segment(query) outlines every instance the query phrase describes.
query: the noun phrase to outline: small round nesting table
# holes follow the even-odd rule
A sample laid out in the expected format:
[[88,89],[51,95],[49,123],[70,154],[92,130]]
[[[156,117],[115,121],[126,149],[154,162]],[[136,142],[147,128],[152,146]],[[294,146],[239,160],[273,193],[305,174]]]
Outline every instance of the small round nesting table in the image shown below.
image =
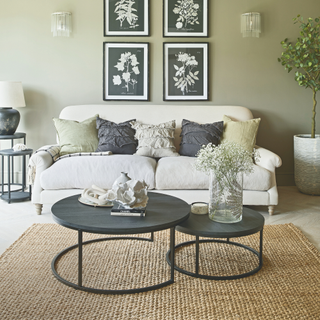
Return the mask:
[[[28,157],[30,158],[33,152],[32,148],[20,151],[15,151],[12,149],[6,149],[4,150],[0,150],[0,155],[2,159],[2,179],[1,198],[9,203],[27,200],[31,200],[31,186],[30,184],[28,192],[23,191],[27,188],[26,177],[26,158]],[[13,162],[14,157],[22,157],[22,183],[15,182],[14,175],[14,160]],[[8,157],[8,166],[7,170],[8,178],[7,176],[8,182],[4,184],[4,157]],[[12,190],[11,188],[13,185],[21,187],[16,190]],[[5,185],[7,185],[7,191],[3,190]]]
[[[189,205],[182,200],[171,196],[151,192],[147,194],[149,198],[145,217],[115,216],[111,216],[111,208],[94,207],[86,206],[78,201],[79,195],[69,197],[61,200],[54,204],[51,210],[52,214],[53,220],[64,227],[78,231],[78,243],[63,250],[55,256],[52,262],[51,267],[53,273],[56,278],[63,283],[76,289],[89,292],[101,294],[123,294],[143,292],[157,289],[168,285],[174,283],[174,263],[171,267],[171,278],[167,281],[154,285],[146,287],[132,289],[118,290],[100,289],[88,287],[82,285],[82,260],[83,256],[82,251],[83,245],[95,242],[125,239],[150,241],[154,241],[153,232],[170,229],[170,247],[171,251],[170,260],[174,261],[175,230],[175,226],[188,218],[190,209]],[[59,259],[68,252],[78,247],[78,283],[73,283],[61,277],[58,273],[56,267]],[[113,235],[121,235],[121,236],[96,239],[83,242],[83,232]],[[125,235],[136,234],[143,234],[146,233],[151,233],[151,238],[130,237]]]
[[[176,230],[183,233],[196,236],[196,240],[181,243],[175,246],[174,250],[194,243],[196,248],[195,261],[195,272],[188,271],[175,265],[174,269],[186,275],[209,280],[227,280],[243,278],[251,275],[257,272],[262,268],[263,262],[262,256],[263,242],[263,237],[264,217],[259,213],[251,209],[243,207],[243,212],[242,221],[235,223],[228,224],[215,222],[210,220],[207,214],[203,215],[190,214],[189,218],[177,226]],[[229,245],[241,247],[251,252],[258,257],[259,262],[257,266],[250,271],[241,274],[221,276],[199,274],[199,259],[200,243],[207,243],[209,242],[223,243]],[[252,248],[241,243],[230,241],[230,238],[235,238],[242,237],[254,234],[260,232],[260,237],[259,241],[260,247],[259,252]],[[167,261],[170,266],[172,266],[172,261],[170,258],[172,252],[170,248],[167,254]],[[215,239],[203,239],[199,240],[199,237],[213,238]],[[227,240],[221,240],[225,238]]]

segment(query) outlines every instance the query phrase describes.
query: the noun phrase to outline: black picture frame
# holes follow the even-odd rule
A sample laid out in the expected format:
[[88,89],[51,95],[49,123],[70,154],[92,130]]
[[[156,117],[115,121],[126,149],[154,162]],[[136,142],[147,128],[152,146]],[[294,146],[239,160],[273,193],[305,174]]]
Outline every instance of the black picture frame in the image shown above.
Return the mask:
[[104,36],[141,36],[150,36],[150,6],[149,4],[150,0],[104,0]]
[[103,101],[116,100],[149,101],[149,42],[144,42],[137,43],[135,42],[125,42],[121,43],[115,42],[103,42]]
[[209,42],[195,43],[180,43],[164,42],[163,45],[163,101],[205,101],[209,100]]
[[163,0],[163,37],[208,37],[208,23],[209,19],[208,0]]

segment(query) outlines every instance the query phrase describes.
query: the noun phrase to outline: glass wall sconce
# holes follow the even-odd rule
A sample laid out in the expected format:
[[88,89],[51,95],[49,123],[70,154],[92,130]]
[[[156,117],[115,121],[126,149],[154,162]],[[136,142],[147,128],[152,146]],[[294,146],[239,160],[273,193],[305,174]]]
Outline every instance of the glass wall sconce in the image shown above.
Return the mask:
[[72,30],[71,21],[71,13],[69,12],[56,12],[51,14],[51,32],[53,33],[53,37],[60,36],[69,37]]
[[261,32],[261,18],[260,13],[254,12],[249,12],[251,13],[246,13],[242,14],[241,19],[241,32],[244,38],[245,37],[258,37]]

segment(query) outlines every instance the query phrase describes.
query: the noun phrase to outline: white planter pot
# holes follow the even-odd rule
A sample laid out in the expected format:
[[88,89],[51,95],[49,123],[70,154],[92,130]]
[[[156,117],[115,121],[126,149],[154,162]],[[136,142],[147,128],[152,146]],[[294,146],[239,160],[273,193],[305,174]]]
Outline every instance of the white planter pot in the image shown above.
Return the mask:
[[295,181],[296,185],[301,192],[312,195],[320,195],[320,135],[316,135],[316,138],[311,138],[311,134],[303,134],[299,135],[294,135],[294,171]]

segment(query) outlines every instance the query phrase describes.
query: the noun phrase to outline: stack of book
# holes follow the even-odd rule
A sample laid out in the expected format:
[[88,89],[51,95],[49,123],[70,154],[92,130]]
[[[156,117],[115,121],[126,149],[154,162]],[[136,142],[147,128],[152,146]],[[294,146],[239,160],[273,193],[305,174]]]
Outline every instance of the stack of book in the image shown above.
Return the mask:
[[135,216],[142,217],[146,215],[146,207],[142,208],[126,208],[122,206],[119,204],[115,204],[111,210],[111,215],[116,216]]

